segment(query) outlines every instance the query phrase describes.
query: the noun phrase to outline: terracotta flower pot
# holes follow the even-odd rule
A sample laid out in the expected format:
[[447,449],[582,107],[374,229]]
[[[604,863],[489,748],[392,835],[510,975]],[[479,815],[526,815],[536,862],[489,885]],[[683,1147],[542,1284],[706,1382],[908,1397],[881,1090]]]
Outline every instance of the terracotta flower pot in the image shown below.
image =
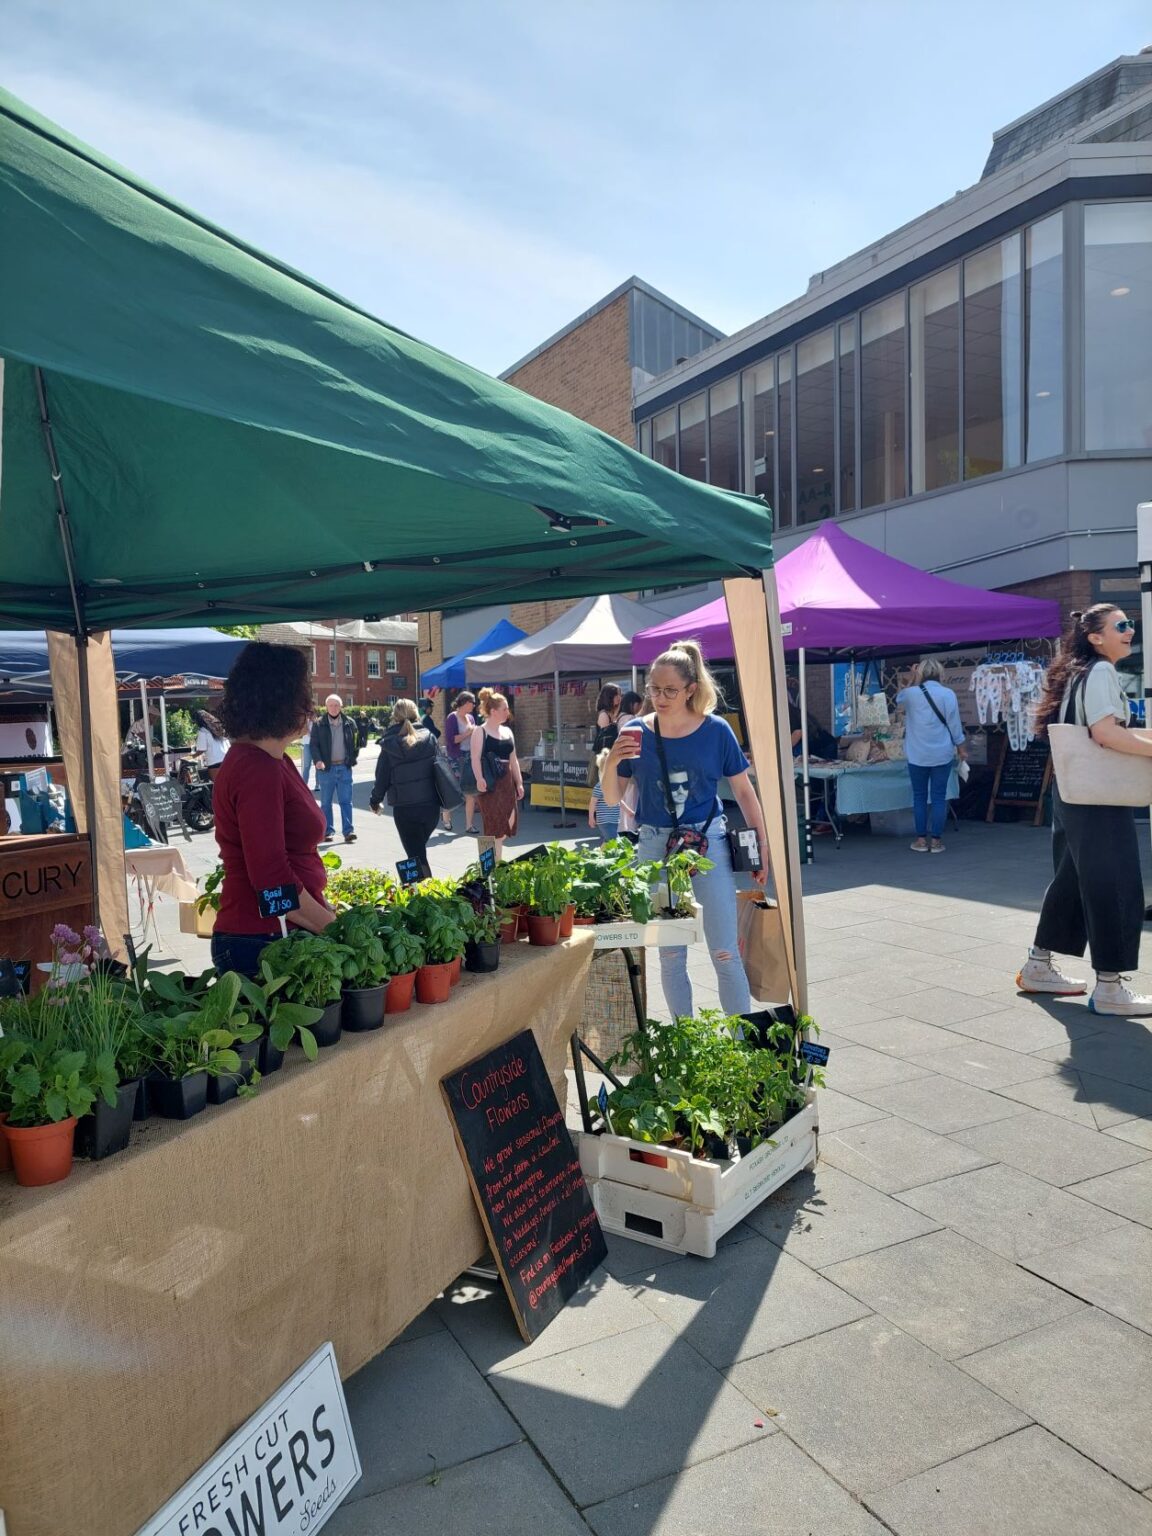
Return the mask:
[[7,1118],[7,1112],[2,1112],[0,1116],[0,1172],[12,1171],[12,1164],[4,1129],[4,1123]]
[[595,916],[587,916],[575,915],[573,921],[575,926],[587,927],[594,926],[596,921]]
[[502,944],[514,944],[518,938],[519,928],[519,914],[513,913],[506,921],[501,924],[500,933],[500,940]]
[[522,905],[516,908],[518,916],[518,925],[517,936],[518,938],[526,936],[528,932],[528,910],[527,906]]
[[575,905],[570,903],[561,914],[559,936],[562,940],[572,935],[575,918]]
[[71,1172],[73,1161],[73,1147],[76,1118],[70,1117],[57,1123],[33,1127],[17,1127],[6,1125],[4,1133],[7,1139],[17,1180],[23,1186],[40,1186],[63,1180]]
[[451,990],[452,962],[425,964],[416,971],[416,1000],[422,1004],[439,1004],[447,1001]]
[[528,913],[527,918],[529,944],[535,946],[553,946],[558,943],[562,918],[545,916],[537,913]]
[[417,974],[416,970],[392,977],[387,986],[385,1002],[385,1014],[391,1014],[405,1012],[411,1007]]
[[461,977],[463,958],[462,954],[455,958],[451,963],[450,985],[454,987],[459,984]]

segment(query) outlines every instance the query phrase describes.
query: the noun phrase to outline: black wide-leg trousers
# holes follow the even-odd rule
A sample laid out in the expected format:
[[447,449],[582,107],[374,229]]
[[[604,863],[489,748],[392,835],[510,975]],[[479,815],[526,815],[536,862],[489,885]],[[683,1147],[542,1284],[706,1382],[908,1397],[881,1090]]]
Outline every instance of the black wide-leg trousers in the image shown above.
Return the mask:
[[1130,972],[1138,968],[1145,902],[1134,811],[1125,807],[1073,805],[1062,802],[1054,785],[1052,798],[1054,877],[1045,894],[1034,945],[1062,954],[1082,956],[1087,946],[1095,971]]

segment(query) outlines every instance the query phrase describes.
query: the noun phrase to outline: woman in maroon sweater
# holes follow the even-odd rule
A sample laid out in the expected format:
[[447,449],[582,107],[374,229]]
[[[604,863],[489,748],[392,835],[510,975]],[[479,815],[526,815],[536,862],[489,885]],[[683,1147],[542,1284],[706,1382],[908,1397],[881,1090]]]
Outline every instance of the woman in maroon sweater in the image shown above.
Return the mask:
[[318,933],[335,917],[324,897],[326,871],[316,847],[325,832],[324,816],[285,749],[300,736],[312,704],[306,656],[295,647],[252,642],[241,653],[229,674],[219,715],[233,744],[214,783],[215,828],[225,874],[212,942],[212,959],[217,969],[258,975],[260,952],[281,931],[279,919],[260,916],[257,892],[287,883],[297,886],[300,906],[286,918],[294,926]]

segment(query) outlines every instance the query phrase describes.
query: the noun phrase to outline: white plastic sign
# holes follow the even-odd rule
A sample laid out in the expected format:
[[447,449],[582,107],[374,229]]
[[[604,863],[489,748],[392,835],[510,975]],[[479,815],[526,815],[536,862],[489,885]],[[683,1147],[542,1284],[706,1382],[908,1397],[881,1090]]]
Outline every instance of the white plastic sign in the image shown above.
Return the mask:
[[362,1474],[331,1342],[317,1351],[182,1489],[136,1536],[245,1536],[254,1531],[263,1536],[311,1536],[320,1530]]

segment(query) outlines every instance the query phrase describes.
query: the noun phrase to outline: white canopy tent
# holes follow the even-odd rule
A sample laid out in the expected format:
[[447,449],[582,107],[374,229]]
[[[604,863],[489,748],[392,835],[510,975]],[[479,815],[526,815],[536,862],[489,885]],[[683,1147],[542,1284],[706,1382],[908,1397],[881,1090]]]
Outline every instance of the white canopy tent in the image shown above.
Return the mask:
[[[632,636],[665,617],[652,609],[615,593],[585,598],[544,629],[517,642],[503,650],[468,658],[467,669],[469,678],[477,682],[518,682],[552,676],[555,690],[554,706],[557,746],[561,738],[560,697],[560,673],[599,676],[631,668]],[[561,825],[565,824],[566,806],[562,769],[560,789]]]

